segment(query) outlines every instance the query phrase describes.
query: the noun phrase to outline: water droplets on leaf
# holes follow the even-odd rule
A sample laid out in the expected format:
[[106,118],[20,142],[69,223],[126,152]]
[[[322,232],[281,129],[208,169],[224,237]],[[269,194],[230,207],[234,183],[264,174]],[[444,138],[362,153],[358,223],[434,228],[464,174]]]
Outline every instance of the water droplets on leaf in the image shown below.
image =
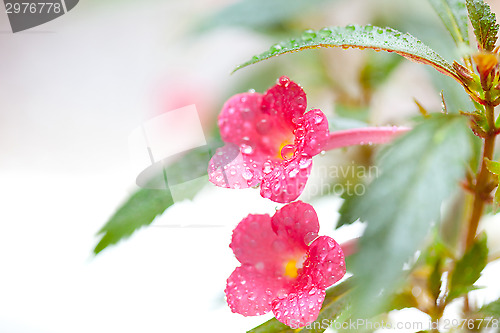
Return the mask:
[[327,28],[324,28],[319,31],[319,36],[323,38],[325,38],[331,35],[332,33],[331,29]]
[[305,30],[302,34],[301,38],[305,41],[310,41],[316,38],[316,32],[310,29],[309,30]]

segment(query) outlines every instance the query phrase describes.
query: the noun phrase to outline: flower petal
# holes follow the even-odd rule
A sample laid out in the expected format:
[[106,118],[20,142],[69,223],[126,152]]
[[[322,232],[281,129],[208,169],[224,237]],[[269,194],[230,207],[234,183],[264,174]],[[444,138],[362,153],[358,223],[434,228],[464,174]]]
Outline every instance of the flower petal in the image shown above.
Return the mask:
[[258,159],[254,160],[249,156],[240,152],[240,148],[239,147],[229,143],[223,147],[217,149],[215,154],[210,161],[208,168],[209,181],[220,187],[237,189],[257,186],[261,182],[262,176],[262,162]]
[[307,249],[309,242],[316,238],[320,228],[317,215],[312,206],[306,203],[299,201],[288,204],[277,211],[271,219],[272,228],[279,238],[284,238],[297,249]]
[[296,137],[295,142],[296,144],[302,152],[310,156],[315,156],[325,149],[329,139],[329,128],[328,121],[324,113],[318,109],[314,109],[304,114],[304,116],[299,119],[295,133]]
[[[273,158],[279,154],[278,150],[283,142],[293,141],[293,130],[289,127],[287,123],[283,123],[282,116],[263,112],[261,105],[263,95],[258,93],[243,93],[231,97],[224,105],[218,119],[218,123],[222,140],[227,143],[232,143],[240,147],[242,152],[247,155],[252,156],[254,160],[260,159],[264,161],[270,158]],[[262,156],[253,156],[259,154]]]
[[264,173],[261,185],[261,196],[280,203],[287,203],[297,199],[304,189],[312,167],[312,159],[308,156],[306,154],[294,157],[291,160],[276,162],[272,165],[268,162],[267,165],[269,170],[264,169]]
[[279,239],[271,226],[271,218],[268,214],[258,215],[250,214],[240,222],[233,232],[232,239],[230,246],[236,257],[242,264],[254,266],[257,271],[272,276],[278,275],[281,276],[284,272],[284,263],[294,253],[293,248],[290,248],[287,243]]
[[222,140],[227,143],[228,142],[238,145],[245,144],[244,138],[254,138],[258,136],[253,122],[261,113],[260,107],[262,100],[262,94],[256,93],[243,93],[232,96],[224,105],[218,119],[218,123]]
[[332,285],[341,279],[346,273],[344,254],[341,247],[333,238],[326,236],[320,236],[310,245],[308,252],[308,257],[304,263],[303,270],[299,279],[303,279],[309,283],[309,281],[321,288],[326,288]]
[[294,329],[305,326],[317,319],[318,316],[325,297],[325,290],[310,285],[309,288],[290,293],[285,297],[274,300],[272,304],[272,310],[277,320]]
[[225,291],[227,302],[232,311],[247,316],[262,315],[268,312],[272,309],[272,302],[277,296],[286,292],[290,287],[284,279],[267,276],[258,272],[254,267],[245,265],[235,269],[228,279]]
[[263,97],[262,106],[263,112],[281,117],[288,125],[291,129],[295,127],[295,121],[304,114],[307,104],[306,94],[300,86],[285,76],[283,76],[278,80],[278,84],[270,88]]

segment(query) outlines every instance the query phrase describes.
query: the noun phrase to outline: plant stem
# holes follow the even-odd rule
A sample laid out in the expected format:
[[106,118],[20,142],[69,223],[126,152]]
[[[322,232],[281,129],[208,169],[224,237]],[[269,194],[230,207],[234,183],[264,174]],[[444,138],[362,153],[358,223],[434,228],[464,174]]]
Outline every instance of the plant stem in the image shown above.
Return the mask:
[[[475,239],[478,227],[485,205],[485,199],[489,196],[491,189],[489,185],[490,181],[490,173],[487,168],[486,163],[486,159],[492,160],[493,156],[496,136],[498,134],[495,126],[494,113],[494,107],[490,100],[489,91],[485,95],[487,103],[486,108],[486,115],[489,129],[486,136],[485,135],[481,161],[481,165],[477,174],[474,190],[474,198],[471,216],[468,225],[466,237],[464,253],[472,246]],[[467,294],[464,299],[464,312],[469,312],[470,310],[469,298]]]

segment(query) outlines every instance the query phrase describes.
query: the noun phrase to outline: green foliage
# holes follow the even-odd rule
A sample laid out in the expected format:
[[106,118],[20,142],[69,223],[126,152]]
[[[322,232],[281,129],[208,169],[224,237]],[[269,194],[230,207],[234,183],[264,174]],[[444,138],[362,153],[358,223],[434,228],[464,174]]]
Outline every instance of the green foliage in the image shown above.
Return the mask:
[[[353,272],[359,279],[355,308],[360,310],[362,315],[376,311],[377,306],[374,300],[382,288],[389,293],[398,285],[403,274],[402,267],[423,243],[433,223],[439,219],[441,204],[457,186],[464,173],[470,150],[470,142],[464,117],[448,115],[432,117],[425,120],[406,135],[400,138],[387,150],[380,162],[382,175],[371,183],[365,194],[350,205],[348,213],[352,218],[357,217],[369,223],[360,241],[360,249],[352,268]],[[382,301],[380,306],[385,306]]]
[[[208,162],[212,154],[213,148],[201,147],[190,151],[183,156],[173,156],[174,161],[169,164],[167,160],[154,166],[158,166],[155,176],[148,180],[144,187],[137,190],[114,214],[98,233],[101,237],[93,252],[97,254],[110,245],[115,244],[131,235],[137,230],[152,223],[155,218],[160,215],[168,208],[174,204],[174,199],[172,195],[172,187],[176,187],[175,200],[190,199],[206,184],[206,173]],[[203,181],[192,180],[204,176]]]
[[[348,304],[348,293],[353,287],[353,278],[350,278],[335,286],[330,288],[326,292],[326,296],[319,314],[317,320],[300,330],[301,333],[316,333],[323,332],[327,329],[322,321],[326,319],[330,321],[336,318],[340,313]],[[248,333],[274,333],[278,332],[283,333],[292,333],[297,331],[277,321],[275,317],[247,332]]]
[[415,37],[407,33],[403,33],[390,28],[382,28],[370,25],[365,26],[351,25],[344,27],[332,27],[324,28],[318,31],[308,30],[304,31],[300,37],[279,43],[274,45],[267,51],[255,56],[250,60],[238,66],[235,70],[239,69],[272,57],[288,53],[307,49],[325,47],[340,47],[347,48],[351,47],[363,49],[368,48],[378,51],[386,51],[396,53],[418,63],[429,64],[442,73],[458,80],[456,73],[452,66],[438,54]]
[[121,206],[111,218],[102,228],[97,234],[102,236],[94,251],[96,255],[110,245],[115,244],[122,239],[128,238],[134,232],[142,227],[150,224],[157,216],[161,214],[174,203],[170,190],[143,189],[139,189]]
[[500,299],[498,299],[494,301],[481,307],[479,311],[482,315],[486,316],[490,316],[498,318],[500,318]]
[[469,292],[478,288],[473,285],[479,278],[483,269],[484,269],[487,263],[488,252],[486,235],[483,234],[482,236],[478,237],[473,245],[464,255],[461,259],[457,261],[450,277],[449,292],[447,298],[447,302],[448,302]]
[[434,9],[444,24],[458,46],[469,43],[468,36],[468,23],[466,6],[464,0],[429,0]]
[[497,34],[500,26],[497,24],[495,14],[491,12],[489,5],[482,0],[466,0],[467,9],[468,11],[470,20],[474,29],[474,33],[477,39],[478,45],[484,50],[491,51],[494,49],[497,38]]

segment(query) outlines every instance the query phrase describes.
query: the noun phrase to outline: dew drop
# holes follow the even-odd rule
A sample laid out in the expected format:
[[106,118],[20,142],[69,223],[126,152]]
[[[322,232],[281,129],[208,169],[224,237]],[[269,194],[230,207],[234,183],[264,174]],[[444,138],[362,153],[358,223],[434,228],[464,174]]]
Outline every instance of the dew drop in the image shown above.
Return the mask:
[[368,32],[371,32],[373,30],[373,26],[372,25],[369,25],[365,26],[364,30]]
[[264,174],[268,174],[271,173],[272,169],[271,163],[268,161],[266,161],[263,166],[263,172]]
[[252,179],[253,178],[253,174],[252,170],[247,169],[242,173],[242,177],[246,180],[247,180],[247,181]]
[[235,167],[231,168],[230,173],[232,176],[236,175],[236,173],[237,173],[235,168],[233,168]]
[[250,89],[249,88],[248,93],[255,93],[256,92],[255,89]]
[[324,38],[329,36],[333,33],[332,32],[329,28],[324,28],[319,31],[319,36]]
[[289,177],[292,178],[297,177],[295,176],[299,173],[299,169],[292,169],[289,173]]
[[303,32],[301,38],[305,41],[310,41],[312,40],[316,37],[316,33],[312,30],[310,29]]
[[325,152],[324,150],[320,152],[320,155],[323,156],[326,154],[326,150]]
[[347,25],[346,28],[346,30],[350,31],[354,31],[356,29],[354,25]]
[[253,152],[253,147],[249,145],[243,144],[241,147],[241,151],[245,154],[252,154]]
[[292,158],[295,151],[295,147],[296,146],[288,144],[290,145],[285,145],[281,150],[281,156],[284,160],[288,160]]
[[279,52],[281,49],[282,51],[282,46],[279,44],[275,44],[271,46],[270,49],[271,54],[275,54]]
[[300,169],[304,169],[308,168],[311,164],[312,163],[312,159],[307,157],[304,157],[300,159],[299,163],[299,167]]

